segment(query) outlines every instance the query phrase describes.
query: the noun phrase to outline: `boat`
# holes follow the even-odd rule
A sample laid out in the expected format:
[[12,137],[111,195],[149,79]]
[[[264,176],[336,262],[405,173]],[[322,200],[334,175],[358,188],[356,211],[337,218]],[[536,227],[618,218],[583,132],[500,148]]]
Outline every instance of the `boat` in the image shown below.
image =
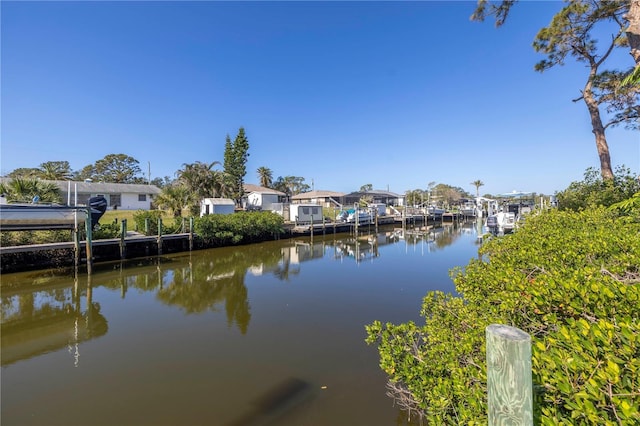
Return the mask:
[[340,212],[337,216],[338,219],[344,222],[349,223],[356,223],[356,220],[358,225],[365,225],[373,223],[373,216],[370,210],[354,209],[348,209]]
[[87,218],[88,210],[90,210],[91,222],[92,230],[96,226],[99,220],[105,212],[107,207],[107,201],[103,196],[89,198],[88,206],[73,206],[51,203],[8,203],[4,199],[0,200],[0,230],[29,230],[70,229],[74,229],[77,225],[81,226]]
[[513,231],[515,227],[516,219],[515,213],[511,212],[499,212],[495,214],[487,217],[486,226],[493,232],[497,232],[508,233]]
[[477,208],[476,203],[472,201],[466,201],[465,203],[460,206],[460,212],[463,216],[468,217],[474,217],[476,216]]
[[445,209],[434,206],[428,206],[426,209],[427,214],[430,216],[437,218],[441,218],[444,213],[445,213]]

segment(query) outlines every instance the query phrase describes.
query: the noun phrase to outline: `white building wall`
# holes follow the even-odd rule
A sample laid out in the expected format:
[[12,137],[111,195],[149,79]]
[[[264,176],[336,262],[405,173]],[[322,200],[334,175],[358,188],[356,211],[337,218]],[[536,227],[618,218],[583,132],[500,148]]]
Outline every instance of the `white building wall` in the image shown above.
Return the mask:
[[313,223],[322,223],[323,215],[322,206],[318,205],[306,204],[290,204],[290,217],[292,222],[301,223],[307,222],[311,222],[311,221],[313,215]]
[[[146,201],[138,201],[139,195],[137,194],[125,193],[121,193],[121,204],[117,209],[130,210],[136,210],[140,209],[145,210],[150,210],[151,199],[150,195],[146,194]],[[107,200],[109,198],[107,194]]]

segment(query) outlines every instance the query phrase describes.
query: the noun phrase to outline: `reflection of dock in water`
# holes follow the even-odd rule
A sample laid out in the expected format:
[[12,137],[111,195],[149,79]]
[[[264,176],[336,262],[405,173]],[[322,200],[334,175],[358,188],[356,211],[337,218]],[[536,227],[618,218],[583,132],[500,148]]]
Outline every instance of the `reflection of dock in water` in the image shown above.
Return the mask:
[[3,306],[0,341],[1,349],[1,365],[3,366],[66,348],[73,352],[76,364],[79,357],[78,344],[106,334],[108,330],[107,320],[100,312],[99,305],[91,301],[91,288],[87,289],[86,308],[82,311],[80,297],[72,287],[37,291],[27,290],[7,294],[3,291],[2,300]]

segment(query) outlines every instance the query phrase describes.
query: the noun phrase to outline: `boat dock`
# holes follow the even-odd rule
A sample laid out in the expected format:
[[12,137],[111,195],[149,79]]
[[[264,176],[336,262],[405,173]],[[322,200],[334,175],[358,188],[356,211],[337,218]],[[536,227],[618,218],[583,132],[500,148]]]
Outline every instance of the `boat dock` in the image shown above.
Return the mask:
[[[419,214],[407,215],[396,215],[376,216],[373,222],[369,221],[362,224],[358,224],[357,228],[359,229],[396,224],[410,224],[414,225],[420,223],[438,223],[442,222],[447,223],[455,222],[465,219],[460,213],[445,213],[439,216]],[[332,233],[353,232],[357,225],[353,222],[325,222],[312,224],[308,222],[285,225],[291,234],[300,236],[327,233]]]

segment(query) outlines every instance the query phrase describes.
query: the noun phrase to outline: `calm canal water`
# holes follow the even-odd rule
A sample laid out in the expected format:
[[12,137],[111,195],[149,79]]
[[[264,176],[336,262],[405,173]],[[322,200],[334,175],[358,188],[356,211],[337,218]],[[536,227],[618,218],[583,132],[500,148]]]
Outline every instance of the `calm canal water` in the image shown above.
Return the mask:
[[386,425],[407,424],[407,418],[385,394],[386,375],[379,369],[377,347],[365,345],[365,325],[375,320],[398,322],[418,320],[422,297],[430,290],[455,291],[448,273],[453,266],[465,266],[477,253],[477,231],[473,222],[457,226],[449,225],[416,235],[413,230],[386,228],[377,233],[343,234],[291,239],[241,247],[214,249],[98,266],[93,275],[43,271],[2,275],[1,408],[2,426],[55,425]]

